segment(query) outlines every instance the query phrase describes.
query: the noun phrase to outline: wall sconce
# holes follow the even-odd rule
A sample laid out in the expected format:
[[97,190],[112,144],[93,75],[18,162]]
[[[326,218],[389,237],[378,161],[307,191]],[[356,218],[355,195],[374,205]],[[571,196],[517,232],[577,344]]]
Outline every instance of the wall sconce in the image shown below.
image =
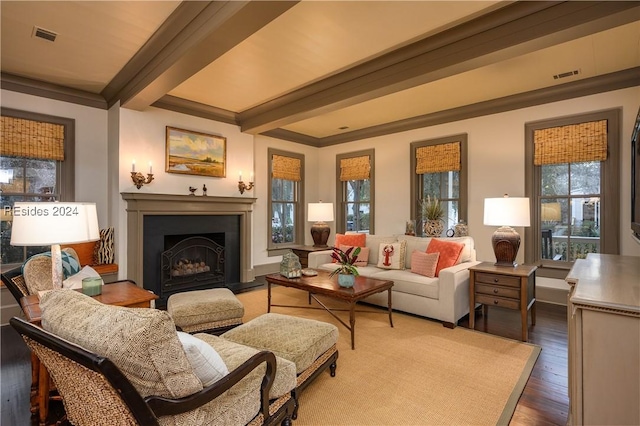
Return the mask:
[[149,161],[149,172],[145,178],[143,174],[135,171],[135,161],[133,161],[132,164],[131,178],[135,186],[139,189],[146,184],[150,184],[154,179],[152,171],[152,165]]
[[238,188],[240,193],[243,194],[247,189],[247,191],[253,189],[254,185],[253,173],[251,173],[251,176],[250,181],[248,185],[243,182],[242,177],[242,172],[239,173],[239,177]]

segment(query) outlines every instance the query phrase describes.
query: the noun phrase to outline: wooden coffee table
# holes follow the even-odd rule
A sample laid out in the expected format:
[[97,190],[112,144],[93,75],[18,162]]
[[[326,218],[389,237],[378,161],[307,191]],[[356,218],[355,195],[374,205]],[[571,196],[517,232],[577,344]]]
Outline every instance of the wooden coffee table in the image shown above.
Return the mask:
[[[152,300],[159,298],[155,294],[138,286],[132,281],[125,280],[109,284],[102,285],[102,295],[92,297],[104,304],[127,307],[150,308]],[[47,420],[49,400],[49,385],[50,379],[48,371],[33,352],[31,357],[32,365],[32,387],[31,398],[32,412],[38,411],[39,425],[45,425]],[[39,303],[39,296],[35,294],[21,298],[20,303],[27,321],[37,325],[41,324],[41,309]],[[81,292],[81,288],[75,291]]]
[[[281,286],[295,288],[308,292],[310,305],[311,299],[315,300],[322,308],[328,312],[349,330],[351,334],[351,347],[355,350],[355,306],[357,302],[377,293],[388,291],[388,313],[390,325],[393,328],[392,313],[392,293],[393,281],[375,279],[360,276],[356,276],[354,288],[345,288],[338,285],[336,277],[329,277],[329,273],[324,271],[318,271],[318,275],[313,277],[287,278],[279,274],[270,274],[265,277],[268,285],[268,313],[272,306],[306,308],[312,308],[308,306],[276,305],[271,303],[271,285],[276,284]],[[332,312],[346,309],[331,309],[321,302],[315,295],[322,295],[330,298],[344,301],[349,304],[350,319],[348,324]]]

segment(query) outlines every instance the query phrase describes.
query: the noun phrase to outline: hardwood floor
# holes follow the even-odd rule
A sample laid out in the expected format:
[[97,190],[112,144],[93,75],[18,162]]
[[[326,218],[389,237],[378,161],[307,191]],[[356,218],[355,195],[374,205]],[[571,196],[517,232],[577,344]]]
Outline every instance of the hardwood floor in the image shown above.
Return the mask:
[[[566,425],[568,411],[567,378],[567,326],[566,307],[537,302],[536,326],[529,326],[529,342],[541,346],[542,350],[512,418],[510,425]],[[29,405],[30,361],[29,351],[15,331],[9,326],[2,326],[1,331],[1,412],[0,425],[27,426],[38,424],[30,418]],[[485,319],[476,311],[476,330],[518,340],[521,332],[519,312],[495,307],[491,307]],[[52,404],[53,417],[60,415],[62,411],[60,405]],[[459,326],[468,327],[468,317],[460,321]]]

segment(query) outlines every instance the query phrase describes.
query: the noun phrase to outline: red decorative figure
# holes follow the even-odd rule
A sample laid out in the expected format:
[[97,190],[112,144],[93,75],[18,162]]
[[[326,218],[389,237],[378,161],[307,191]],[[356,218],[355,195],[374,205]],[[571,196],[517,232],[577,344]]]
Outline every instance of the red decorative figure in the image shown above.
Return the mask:
[[391,245],[387,245],[383,248],[384,256],[384,260],[383,265],[387,266],[391,266],[390,260],[390,256],[393,255],[394,249],[395,248]]

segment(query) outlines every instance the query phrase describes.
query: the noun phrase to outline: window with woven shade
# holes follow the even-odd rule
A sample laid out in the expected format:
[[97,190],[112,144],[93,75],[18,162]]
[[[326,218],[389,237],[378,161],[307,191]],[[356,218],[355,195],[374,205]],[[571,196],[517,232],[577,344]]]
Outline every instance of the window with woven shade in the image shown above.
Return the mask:
[[351,232],[374,233],[374,201],[374,166],[375,158],[373,149],[336,155],[337,180],[336,195],[338,200],[337,207],[336,228],[338,233]]
[[[466,199],[466,156],[467,134],[461,134],[442,138],[411,143],[412,192],[414,196],[411,207],[412,218],[423,223],[429,220],[425,201],[437,199],[442,210],[441,228],[437,227],[440,236],[446,236],[448,231],[453,232],[455,225],[466,221],[467,204]],[[424,226],[418,226],[416,230],[418,235],[425,235]]]
[[280,249],[287,246],[303,244],[304,240],[303,230],[304,226],[303,191],[304,165],[304,156],[300,154],[282,151],[274,149],[268,149],[269,165],[269,185],[270,189],[269,206],[271,213],[271,223],[269,227],[269,249]]
[[586,257],[588,253],[618,253],[619,205],[619,174],[615,168],[619,154],[618,142],[619,110],[605,111],[526,124],[526,157],[527,195],[532,201],[532,226],[524,231],[530,233],[526,241],[525,262],[537,262],[543,266],[541,277],[545,276],[544,266],[568,269],[574,260]]
[[1,260],[3,265],[23,263],[31,255],[48,250],[48,247],[14,247],[9,244],[12,218],[11,209],[15,201],[73,201],[74,160],[73,144],[74,120],[6,108],[2,108],[0,116],[0,190],[2,190],[0,231],[2,235]]

